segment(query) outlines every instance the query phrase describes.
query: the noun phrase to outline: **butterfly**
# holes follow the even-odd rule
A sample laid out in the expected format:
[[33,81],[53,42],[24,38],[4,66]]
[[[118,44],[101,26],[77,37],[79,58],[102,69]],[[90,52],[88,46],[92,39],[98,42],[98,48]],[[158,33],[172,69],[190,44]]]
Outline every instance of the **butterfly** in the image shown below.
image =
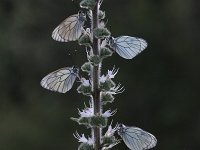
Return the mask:
[[82,12],[80,12],[77,14],[72,15],[64,20],[60,25],[55,28],[52,34],[52,38],[57,41],[62,42],[74,41],[78,40],[82,33],[83,29],[84,22],[86,21],[86,15]]
[[77,77],[78,77],[79,69],[74,67],[66,67],[55,71],[49,74],[42,79],[40,83],[42,87],[51,91],[53,91],[61,93],[65,93],[71,89]]
[[118,133],[121,137],[129,149],[134,150],[146,150],[155,147],[157,143],[157,140],[154,135],[151,134],[137,127],[129,127],[122,124],[121,123],[118,127]]
[[121,37],[113,38],[115,37],[110,37],[108,40],[109,46],[115,51],[123,58],[127,59],[131,59],[133,58],[141,52],[147,47],[147,42],[144,40],[140,38],[127,36],[119,36]]

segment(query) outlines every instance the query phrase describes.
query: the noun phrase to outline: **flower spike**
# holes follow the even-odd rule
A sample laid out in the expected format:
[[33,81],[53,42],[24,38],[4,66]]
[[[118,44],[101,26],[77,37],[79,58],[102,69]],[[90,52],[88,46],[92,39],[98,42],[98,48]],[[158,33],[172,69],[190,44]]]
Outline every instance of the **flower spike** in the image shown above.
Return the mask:
[[[55,28],[52,34],[53,39],[60,42],[64,42],[77,41],[80,46],[84,46],[86,53],[85,53],[87,61],[82,64],[80,69],[76,67],[64,67],[49,74],[42,79],[41,86],[51,91],[55,91],[61,93],[66,93],[71,89],[77,79],[80,84],[77,89],[77,92],[89,97],[89,106],[87,102],[81,109],[77,108],[78,112],[78,118],[71,117],[72,120],[85,127],[91,130],[92,135],[88,137],[84,134],[80,134],[76,131],[73,135],[79,142],[78,150],[107,150],[112,148],[120,142],[120,140],[114,136],[116,132],[130,149],[139,149],[137,150],[153,148],[157,142],[156,138],[151,134],[136,127],[128,127],[123,124],[112,126],[112,122],[108,126],[109,119],[117,113],[117,109],[113,110],[109,109],[105,110],[104,105],[113,103],[117,94],[123,93],[125,89],[120,83],[116,84],[114,79],[120,69],[114,66],[103,74],[102,73],[102,65],[104,60],[112,56],[115,52],[124,59],[132,59],[140,53],[147,47],[147,43],[144,39],[136,37],[126,36],[113,37],[107,24],[108,22],[105,11],[100,9],[104,0],[80,0],[79,5],[81,9],[78,13],[72,15],[67,18]],[[85,78],[81,73],[79,76],[79,71],[81,71],[88,75]],[[108,128],[104,135],[102,132],[104,128]]]

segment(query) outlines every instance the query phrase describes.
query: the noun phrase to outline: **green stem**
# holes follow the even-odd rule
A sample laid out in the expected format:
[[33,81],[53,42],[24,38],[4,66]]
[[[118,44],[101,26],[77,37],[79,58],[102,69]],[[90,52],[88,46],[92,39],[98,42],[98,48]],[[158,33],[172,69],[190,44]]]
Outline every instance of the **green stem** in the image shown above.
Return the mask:
[[[98,65],[93,67],[92,72],[93,90],[93,102],[94,114],[97,115],[101,115],[102,112],[101,107],[102,106],[100,97],[99,82],[100,75],[101,69],[101,64]],[[97,127],[96,127],[92,129],[92,132],[94,140],[94,146],[95,150],[100,150],[101,148],[101,129]],[[93,20],[92,18],[93,29],[99,27],[99,20],[98,16],[99,10],[99,0],[97,0],[97,4],[92,12],[93,12]],[[96,38],[93,35],[93,44],[92,46],[93,50],[93,54],[95,55],[99,55],[100,51],[100,40]]]

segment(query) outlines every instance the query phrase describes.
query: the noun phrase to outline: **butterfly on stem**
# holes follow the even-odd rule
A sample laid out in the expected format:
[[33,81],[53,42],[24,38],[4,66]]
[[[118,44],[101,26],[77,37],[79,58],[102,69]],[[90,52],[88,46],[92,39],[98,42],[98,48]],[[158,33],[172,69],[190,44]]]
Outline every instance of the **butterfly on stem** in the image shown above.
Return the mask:
[[131,59],[138,55],[141,52],[147,47],[147,42],[144,40],[140,38],[128,36],[122,36],[115,38],[111,36],[110,37],[106,39],[106,41],[110,47],[112,49],[119,54],[122,58],[127,59]]
[[65,93],[71,89],[77,77],[79,78],[78,72],[79,74],[79,69],[75,67],[66,67],[55,71],[49,74],[42,79],[40,83],[42,87],[51,91],[53,91],[61,93]]
[[132,150],[146,150],[155,147],[157,143],[157,140],[154,135],[143,130],[137,127],[129,127],[122,124],[119,124],[118,127],[118,133],[121,137],[128,148]]
[[77,14],[72,15],[64,20],[60,25],[55,28],[52,34],[52,38],[57,41],[61,42],[65,42],[74,41],[78,40],[82,34],[84,29],[83,28],[84,24],[86,20],[86,14],[81,11]]

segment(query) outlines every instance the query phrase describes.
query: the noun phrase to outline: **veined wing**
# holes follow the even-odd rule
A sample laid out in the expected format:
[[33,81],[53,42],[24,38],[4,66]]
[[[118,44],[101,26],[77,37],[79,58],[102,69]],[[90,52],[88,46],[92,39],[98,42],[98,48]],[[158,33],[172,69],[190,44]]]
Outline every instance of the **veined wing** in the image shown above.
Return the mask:
[[54,91],[61,93],[65,93],[71,89],[75,81],[77,76],[78,76],[78,69],[73,67],[66,67],[55,71],[49,74],[42,79],[40,84],[41,84],[42,87],[49,90]]
[[126,59],[131,59],[133,58],[141,52],[147,47],[147,42],[144,40],[140,38],[133,37],[127,36],[121,36],[119,37],[110,39],[113,41],[110,42],[110,46],[122,57]]
[[80,12],[80,13],[73,15],[65,19],[59,26],[55,28],[52,34],[52,38],[57,41],[62,42],[74,41],[78,40],[82,33],[83,27],[85,20],[85,14],[84,14]]
[[139,128],[135,127],[127,127],[123,125],[122,125],[118,131],[118,133],[122,138],[124,142],[127,146],[129,149],[134,150],[146,150],[155,147],[157,143],[157,139],[152,134],[145,131]]

